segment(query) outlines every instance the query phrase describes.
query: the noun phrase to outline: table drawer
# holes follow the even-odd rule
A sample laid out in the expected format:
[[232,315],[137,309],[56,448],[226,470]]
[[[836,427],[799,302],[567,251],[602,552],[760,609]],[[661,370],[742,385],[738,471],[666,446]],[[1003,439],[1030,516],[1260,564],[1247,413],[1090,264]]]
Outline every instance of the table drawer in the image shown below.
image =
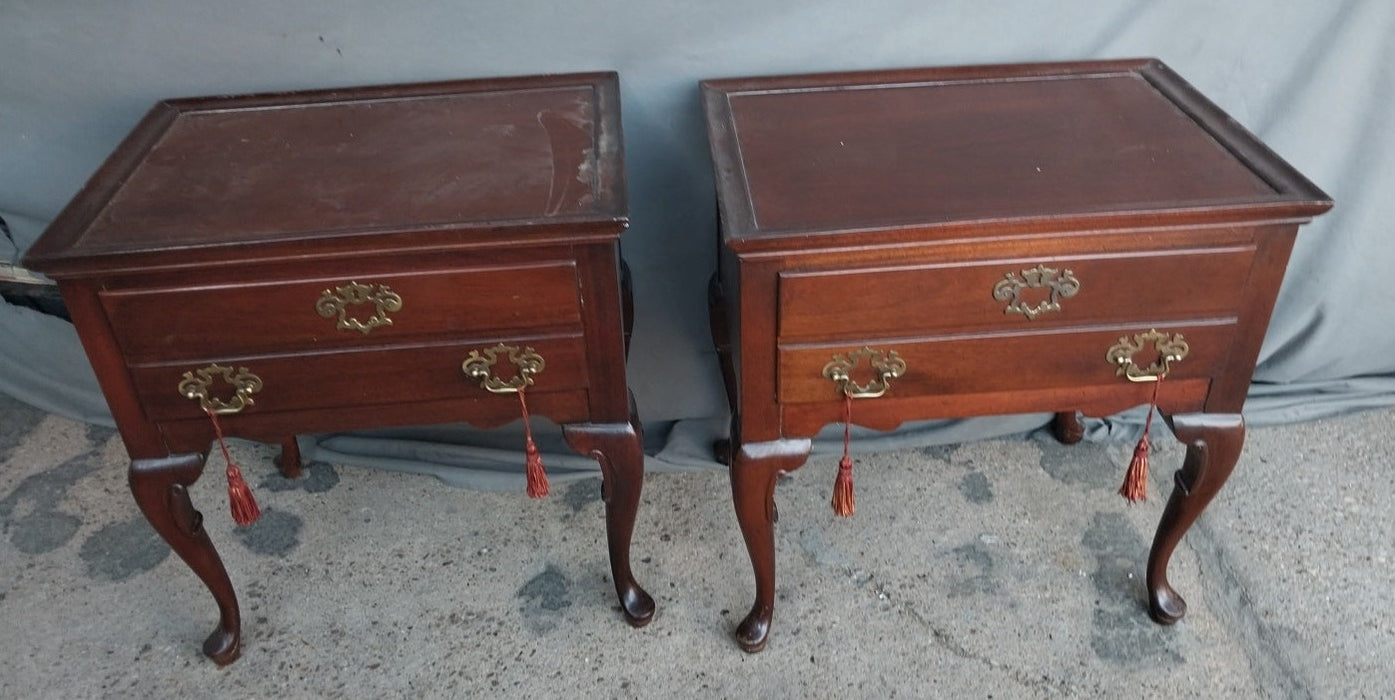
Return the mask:
[[[204,358],[199,360],[133,366],[130,370],[138,394],[149,419],[160,421],[186,419],[202,415],[199,400],[187,398],[180,387],[187,375],[215,364],[229,371],[213,370],[206,389],[209,397],[227,404],[236,404],[236,380],[244,372],[255,377],[244,382],[256,386],[249,396],[252,401],[239,413],[252,414],[322,408],[360,407],[418,403],[488,394],[479,381],[466,375],[461,365],[473,351],[484,351],[498,344],[500,340],[484,340],[465,343],[429,344],[302,354]],[[539,393],[587,388],[588,382],[584,339],[579,335],[506,339],[501,342],[518,348],[531,347],[545,362],[528,391]],[[499,352],[490,375],[506,381],[517,376],[517,365],[510,363],[507,352]]]
[[779,277],[779,337],[783,340],[825,340],[835,338],[902,337],[923,333],[1001,329],[1022,329],[1090,323],[1124,322],[1142,317],[1161,320],[1228,316],[1240,310],[1254,252],[1253,245],[1166,253],[1146,252],[958,262],[837,271],[785,271]]
[[[905,364],[900,376],[889,379],[886,395],[899,397],[1036,390],[1088,386],[1113,385],[1129,381],[1118,374],[1118,365],[1106,356],[1123,338],[1135,343],[1135,336],[1155,329],[1172,340],[1180,336],[1188,348],[1183,359],[1170,364],[1169,379],[1209,378],[1217,375],[1226,361],[1236,329],[1233,320],[1225,319],[1172,326],[1115,326],[1080,329],[1049,329],[1013,334],[998,333],[878,340],[864,345],[882,354],[894,351]],[[823,374],[826,366],[838,356],[855,360],[849,377],[860,386],[874,385],[879,378],[868,357],[851,357],[863,344],[782,344],[779,348],[778,400],[783,403],[836,401],[841,395],[837,384]],[[1141,370],[1157,360],[1156,344],[1146,337],[1132,360]]]
[[138,361],[232,356],[301,350],[347,348],[476,335],[485,332],[542,328],[579,329],[581,319],[577,269],[571,260],[550,263],[412,272],[367,271],[360,275],[172,288],[110,289],[99,292],[114,333],[126,356]]

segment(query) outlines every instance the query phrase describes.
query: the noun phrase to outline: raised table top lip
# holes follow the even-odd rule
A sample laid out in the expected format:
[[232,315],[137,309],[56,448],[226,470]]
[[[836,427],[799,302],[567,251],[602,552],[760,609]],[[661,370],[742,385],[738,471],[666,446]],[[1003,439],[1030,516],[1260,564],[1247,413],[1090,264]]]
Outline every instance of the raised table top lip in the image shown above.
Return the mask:
[[[273,260],[283,252],[294,257],[308,240],[327,253],[418,245],[426,248],[531,241],[594,241],[617,237],[629,224],[617,72],[593,72],[484,78],[166,99],[157,102],[85,184],[25,255],[24,265],[55,277],[99,271],[106,268],[139,268],[147,258],[153,266],[178,265],[181,259],[212,263],[237,261],[255,247],[255,256]],[[543,105],[554,94],[591,111],[589,120],[565,113],[579,133],[590,127],[590,142],[577,162],[577,180],[590,179],[590,190],[573,204],[553,211],[493,211],[487,216],[456,216],[433,220],[386,220],[364,225],[246,229],[201,236],[144,236],[140,230],[124,231],[102,220],[113,200],[120,197],[155,148],[178,127],[192,119],[217,119],[319,108],[425,105],[430,101],[485,99],[520,110],[517,103],[529,100]],[[177,231],[178,215],[159,223]],[[558,156],[553,155],[552,177],[557,178]],[[536,117],[541,129],[548,129],[540,112]],[[378,129],[387,134],[390,120],[383,121]],[[157,204],[145,207],[159,213]]]
[[[832,247],[907,242],[942,236],[964,237],[1065,232],[1071,231],[1277,221],[1304,221],[1331,208],[1332,199],[1155,57],[1116,60],[980,65],[710,79],[700,82],[725,243],[738,252],[777,251],[791,247]],[[732,103],[748,97],[804,95],[853,94],[868,90],[956,88],[1030,83],[1064,85],[1053,81],[1081,81],[1101,78],[1130,78],[1142,81],[1158,95],[1159,112],[1174,111],[1194,126],[1197,135],[1215,142],[1222,166],[1236,170],[1235,183],[1251,176],[1256,186],[1242,196],[1177,198],[1163,202],[1112,202],[1102,206],[1008,214],[980,212],[964,216],[872,216],[861,219],[780,221],[781,216],[763,217],[759,201],[762,196],[779,198],[764,191],[753,192],[741,124]],[[783,129],[768,128],[774,139],[788,139],[791,146],[801,145]],[[784,192],[785,211],[792,210],[789,190]],[[793,187],[783,180],[767,190]],[[800,110],[786,109],[801,119],[807,118]],[[807,177],[818,169],[809,167],[799,174]]]

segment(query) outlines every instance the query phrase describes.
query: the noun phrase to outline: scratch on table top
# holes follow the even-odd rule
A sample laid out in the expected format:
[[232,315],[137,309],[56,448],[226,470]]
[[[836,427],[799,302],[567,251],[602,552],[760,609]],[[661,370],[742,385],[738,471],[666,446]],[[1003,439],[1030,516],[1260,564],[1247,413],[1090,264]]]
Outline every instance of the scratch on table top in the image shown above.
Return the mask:
[[550,166],[548,195],[543,214],[550,216],[557,214],[568,200],[567,195],[575,181],[587,186],[587,192],[577,201],[577,205],[584,205],[590,196],[590,188],[593,178],[594,145],[592,141],[591,120],[586,103],[579,99],[563,110],[543,109],[536,114],[536,121],[547,132]]

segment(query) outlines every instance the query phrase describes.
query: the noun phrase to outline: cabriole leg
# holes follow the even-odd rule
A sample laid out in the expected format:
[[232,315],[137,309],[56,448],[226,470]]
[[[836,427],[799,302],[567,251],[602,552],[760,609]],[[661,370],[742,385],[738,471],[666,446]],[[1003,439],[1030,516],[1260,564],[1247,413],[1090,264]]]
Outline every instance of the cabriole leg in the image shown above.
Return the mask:
[[734,504],[738,520],[755,573],[756,595],[753,607],[735,631],[736,640],[743,650],[754,653],[762,650],[767,642],[772,620],[775,588],[775,548],[774,537],[775,507],[773,499],[776,481],[780,473],[793,471],[806,463],[811,447],[810,439],[780,440],[744,445],[736,451],[730,470]]
[[236,660],[240,654],[240,612],[234,591],[221,559],[202,525],[202,515],[192,504],[187,489],[200,477],[204,464],[204,455],[187,454],[159,459],[140,459],[132,461],[129,474],[130,487],[139,507],[153,527],[204,583],[212,594],[218,606],[220,615],[219,624],[202,645],[204,653],[219,665],[226,665]]
[[602,496],[605,503],[607,534],[612,576],[621,607],[628,622],[635,627],[645,626],[652,618],[656,609],[652,597],[639,586],[632,575],[630,560],[630,545],[642,489],[644,455],[642,445],[642,427],[633,413],[629,423],[603,424],[576,424],[563,426],[565,440],[576,452],[596,458],[602,470]]
[[1182,468],[1174,475],[1175,486],[1163,513],[1148,559],[1147,577],[1150,616],[1159,624],[1171,624],[1182,618],[1186,611],[1186,602],[1167,582],[1167,568],[1172,554],[1177,544],[1218,492],[1233,470],[1242,449],[1245,431],[1243,418],[1237,414],[1198,414],[1176,415],[1167,419],[1176,437],[1188,447]]

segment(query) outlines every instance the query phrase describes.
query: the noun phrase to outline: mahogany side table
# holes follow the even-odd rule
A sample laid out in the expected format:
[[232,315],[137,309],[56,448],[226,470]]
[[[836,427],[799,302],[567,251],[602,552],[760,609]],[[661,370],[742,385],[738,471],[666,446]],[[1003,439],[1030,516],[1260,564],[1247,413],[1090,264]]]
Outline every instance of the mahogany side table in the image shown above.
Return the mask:
[[240,653],[240,614],[233,586],[186,490],[200,475],[215,432],[284,445],[279,467],[291,476],[301,469],[294,434],[460,421],[487,428],[517,420],[528,407],[562,425],[568,444],[601,464],[612,577],[624,616],[637,627],[651,620],[655,603],[632,577],[628,551],[644,476],[641,429],[624,376],[630,304],[617,242],[628,221],[617,77],[614,72],[417,84],[166,101],[156,104],[30,250],[25,264],[56,278],[130,455],[130,487],[147,519],[212,592],[221,616],[203,651],[221,665]]
[[1167,566],[1174,547],[1227,479],[1241,450],[1245,428],[1240,413],[1298,226],[1331,207],[1330,199],[1163,64],[1153,59],[712,80],[701,84],[721,217],[719,265],[711,287],[712,328],[732,408],[731,479],[736,513],[755,572],[756,602],[735,633],[742,648],[757,652],[768,640],[774,601],[774,492],[777,474],[800,468],[810,452],[810,436],[849,413],[856,424],[886,431],[907,420],[1056,411],[1058,435],[1079,440],[1076,410],[1099,416],[1155,400],[1188,451],[1150,551],[1147,568],[1150,615],[1163,624],[1182,618],[1186,604],[1167,582]]

